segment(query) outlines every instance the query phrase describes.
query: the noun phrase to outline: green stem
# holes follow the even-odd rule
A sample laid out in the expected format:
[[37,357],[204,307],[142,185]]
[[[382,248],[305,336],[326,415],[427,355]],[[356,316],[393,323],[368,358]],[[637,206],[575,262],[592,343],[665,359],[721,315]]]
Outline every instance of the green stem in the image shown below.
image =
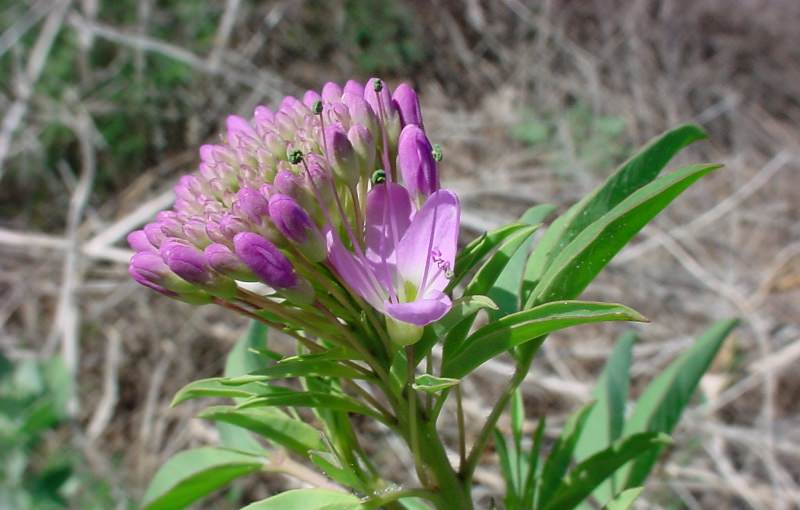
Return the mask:
[[493,431],[499,419],[517,387],[521,384],[528,372],[532,361],[532,355],[519,360],[514,373],[501,394],[491,412],[480,432],[478,437],[471,450],[465,464],[461,466],[459,473],[461,477],[467,483],[471,483],[472,478],[479,462],[484,449],[492,436]]

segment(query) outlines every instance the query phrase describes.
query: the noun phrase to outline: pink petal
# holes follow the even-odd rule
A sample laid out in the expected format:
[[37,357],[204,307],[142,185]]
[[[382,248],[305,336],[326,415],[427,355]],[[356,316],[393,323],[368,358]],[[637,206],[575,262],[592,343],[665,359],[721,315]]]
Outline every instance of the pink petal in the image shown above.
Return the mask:
[[369,192],[367,199],[366,222],[366,256],[373,264],[390,264],[394,266],[394,254],[397,242],[401,239],[406,232],[410,224],[413,211],[411,200],[407,190],[398,184],[385,183],[377,185]]
[[452,303],[449,297],[440,291],[431,291],[425,298],[413,302],[405,303],[385,303],[386,313],[394,319],[419,326],[423,326],[436,321],[443,317],[452,308]]
[[379,294],[385,291],[379,288],[374,278],[370,273],[370,269],[343,245],[337,233],[328,228],[325,234],[327,243],[328,259],[342,280],[361,297],[378,310],[382,310],[385,297]]
[[423,296],[429,289],[442,290],[448,285],[448,271],[452,270],[456,254],[460,220],[460,207],[457,196],[448,190],[439,190],[431,195],[417,214],[397,247],[396,254],[398,271],[402,279],[415,285]]

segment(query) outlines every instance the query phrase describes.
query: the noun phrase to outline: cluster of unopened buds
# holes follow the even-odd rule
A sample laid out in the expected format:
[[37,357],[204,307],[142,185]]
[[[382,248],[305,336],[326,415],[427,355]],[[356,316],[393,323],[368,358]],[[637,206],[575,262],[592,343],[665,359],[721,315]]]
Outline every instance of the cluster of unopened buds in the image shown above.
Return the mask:
[[417,93],[404,83],[391,92],[383,81],[373,78],[365,85],[349,80],[343,87],[328,82],[319,93],[309,90],[301,99],[286,96],[275,111],[258,105],[251,120],[231,115],[220,144],[201,146],[198,170],[178,180],[174,209],[160,212],[154,221],[127,237],[135,252],[128,270],[136,281],[165,295],[193,303],[216,303],[287,329],[319,333],[352,320],[370,318],[376,327],[380,326],[395,344],[408,345],[420,339],[423,326],[441,318],[453,305],[445,293],[456,255],[460,210],[456,194],[439,188],[437,164],[442,152],[431,144],[424,130]]

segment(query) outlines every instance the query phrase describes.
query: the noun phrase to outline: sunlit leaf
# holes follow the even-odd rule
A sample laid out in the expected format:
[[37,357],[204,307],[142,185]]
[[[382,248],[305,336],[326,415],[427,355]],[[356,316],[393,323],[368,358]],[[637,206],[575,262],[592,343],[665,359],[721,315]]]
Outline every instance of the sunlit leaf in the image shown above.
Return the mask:
[[358,498],[350,494],[326,489],[302,489],[290,490],[249,505],[240,510],[358,510],[362,508]]

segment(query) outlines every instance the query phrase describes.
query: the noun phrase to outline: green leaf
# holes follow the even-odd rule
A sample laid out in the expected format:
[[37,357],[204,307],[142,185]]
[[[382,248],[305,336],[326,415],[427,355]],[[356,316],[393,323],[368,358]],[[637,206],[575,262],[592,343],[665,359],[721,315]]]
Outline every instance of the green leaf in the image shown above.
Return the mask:
[[471,242],[459,253],[455,261],[454,268],[454,275],[448,287],[453,288],[457,284],[489,253],[509,236],[521,229],[526,228],[525,224],[508,224],[490,232],[487,232]]
[[521,452],[521,441],[525,415],[524,408],[524,404],[522,392],[518,387],[513,394],[511,404],[511,423],[512,435],[516,450]]
[[546,232],[529,261],[526,271],[524,290],[528,290],[533,288],[558,254],[583,230],[608,212],[635,191],[655,179],[670,160],[681,150],[689,144],[708,137],[702,129],[694,125],[683,125],[654,139],[638,153],[624,163],[601,185],[575,205],[564,215],[558,218]]
[[559,438],[553,446],[544,465],[541,476],[541,484],[539,492],[537,508],[541,509],[545,506],[556,491],[568,469],[574,450],[575,446],[594,403],[590,403],[581,408],[568,419]]
[[173,399],[171,406],[176,406],[181,403],[192,399],[208,397],[237,398],[247,398],[262,393],[268,386],[254,383],[245,385],[234,386],[223,383],[224,378],[208,378],[194,381],[188,384],[179,390]]
[[315,376],[349,379],[366,379],[367,377],[362,373],[335,361],[313,359],[313,355],[288,358],[269,367],[254,371],[246,375],[224,380],[222,384],[237,385],[278,379]]
[[298,489],[287,491],[258,502],[248,505],[240,510],[360,510],[361,506],[359,499],[350,494],[326,489]]
[[475,315],[482,309],[493,310],[498,310],[497,306],[489,297],[478,295],[464,296],[454,301],[452,308],[443,318],[425,328],[422,339],[415,345],[414,349],[417,354],[418,359],[422,360],[437,342],[448,335],[453,328],[464,322],[466,318]]
[[[490,313],[491,317],[495,319],[519,310],[521,297],[521,287],[526,263],[528,259],[533,238],[529,237],[520,249],[516,251],[497,278],[493,286],[488,292],[489,297],[500,307],[499,312]],[[519,223],[530,225],[538,225],[555,210],[555,206],[548,204],[540,204],[529,209],[519,218]]]
[[573,508],[589,496],[595,488],[614,473],[619,468],[627,462],[648,452],[662,447],[671,443],[670,438],[664,434],[648,432],[631,435],[617,442],[611,446],[593,455],[576,466],[561,482],[551,499],[545,502],[544,510],[558,510],[566,508]]
[[509,510],[518,508],[519,504],[519,497],[518,497],[520,481],[516,467],[518,459],[514,458],[509,451],[507,442],[505,438],[499,430],[495,427],[494,434],[495,449],[498,456],[500,466],[503,477],[506,483],[506,495],[505,499],[506,507]]
[[526,226],[516,231],[507,238],[493,255],[479,269],[464,291],[464,295],[482,295],[487,293],[492,287],[511,259],[536,230],[538,225]]
[[691,165],[659,178],[640,188],[599,219],[583,230],[573,241],[557,254],[529,298],[528,304],[545,302],[557,299],[568,299],[577,297],[606,264],[650,221],[673,200],[691,185],[703,176],[720,167],[720,165]]
[[319,431],[312,426],[289,416],[285,413],[275,408],[238,409],[233,406],[213,406],[203,410],[197,417],[213,421],[226,423],[252,431],[278,444],[305,456],[311,450],[319,450],[325,448]]
[[323,471],[326,475],[339,484],[346,487],[357,488],[364,486],[362,482],[349,466],[344,467],[340,465],[335,456],[328,452],[322,451],[313,451],[309,453],[309,458],[313,464]]
[[437,393],[448,388],[458,385],[461,381],[458,379],[438,377],[428,374],[422,374],[417,376],[413,385],[412,384],[413,389],[427,393]]
[[144,510],[179,510],[222,487],[234,479],[259,470],[263,467],[263,459],[258,457],[220,448],[204,447],[179,453],[170,459],[158,470],[145,493],[143,505]]
[[[236,343],[227,356],[224,372],[226,378],[240,376],[267,366],[269,358],[259,354],[255,351],[262,351],[266,349],[267,326],[256,320],[250,322],[248,330]],[[237,450],[259,454],[263,453],[264,449],[257,439],[251,434],[230,423],[218,422],[217,427],[220,438],[220,443],[225,447]],[[220,381],[225,383],[225,379]]]
[[643,491],[645,487],[635,487],[624,491],[603,507],[603,510],[629,510],[635,501]]
[[545,304],[504,317],[481,328],[470,336],[458,349],[445,356],[442,365],[442,377],[461,378],[491,358],[514,347],[533,340],[542,343],[547,334],[553,331],[581,324],[608,321],[645,321],[646,319],[633,310],[622,305],[579,301],[559,301]]
[[[581,435],[575,450],[575,460],[582,461],[593,454],[609,446],[621,436],[625,419],[625,409],[628,397],[629,385],[629,376],[633,345],[637,338],[635,332],[629,331],[618,340],[611,355],[606,364],[593,393],[596,404],[588,418],[586,427]],[[596,498],[600,501],[607,501],[615,491],[612,478],[609,482],[599,486],[595,492]]]
[[320,392],[310,391],[299,391],[287,390],[275,393],[254,396],[244,401],[236,407],[240,409],[246,409],[258,407],[287,406],[328,409],[370,416],[384,423],[384,417],[375,411],[367,407],[351,397]]
[[543,414],[539,420],[536,431],[534,433],[532,447],[528,456],[528,469],[523,487],[522,508],[526,510],[534,508],[538,486],[538,477],[539,459],[546,422],[546,418]]
[[250,324],[247,333],[238,340],[228,355],[224,371],[224,375],[229,378],[234,377],[241,376],[266,367],[265,358],[251,351],[251,349],[264,349],[266,345],[267,326],[260,322],[253,320]]
[[[689,402],[700,380],[711,364],[725,339],[738,324],[738,320],[721,320],[716,323],[700,337],[694,345],[675,360],[657,377],[648,386],[638,400],[633,413],[623,429],[625,435],[646,431],[659,432],[670,434],[678,422],[686,406]],[[617,480],[624,480],[620,488],[629,488],[642,485],[655,464],[661,449],[650,452],[624,467]]]

